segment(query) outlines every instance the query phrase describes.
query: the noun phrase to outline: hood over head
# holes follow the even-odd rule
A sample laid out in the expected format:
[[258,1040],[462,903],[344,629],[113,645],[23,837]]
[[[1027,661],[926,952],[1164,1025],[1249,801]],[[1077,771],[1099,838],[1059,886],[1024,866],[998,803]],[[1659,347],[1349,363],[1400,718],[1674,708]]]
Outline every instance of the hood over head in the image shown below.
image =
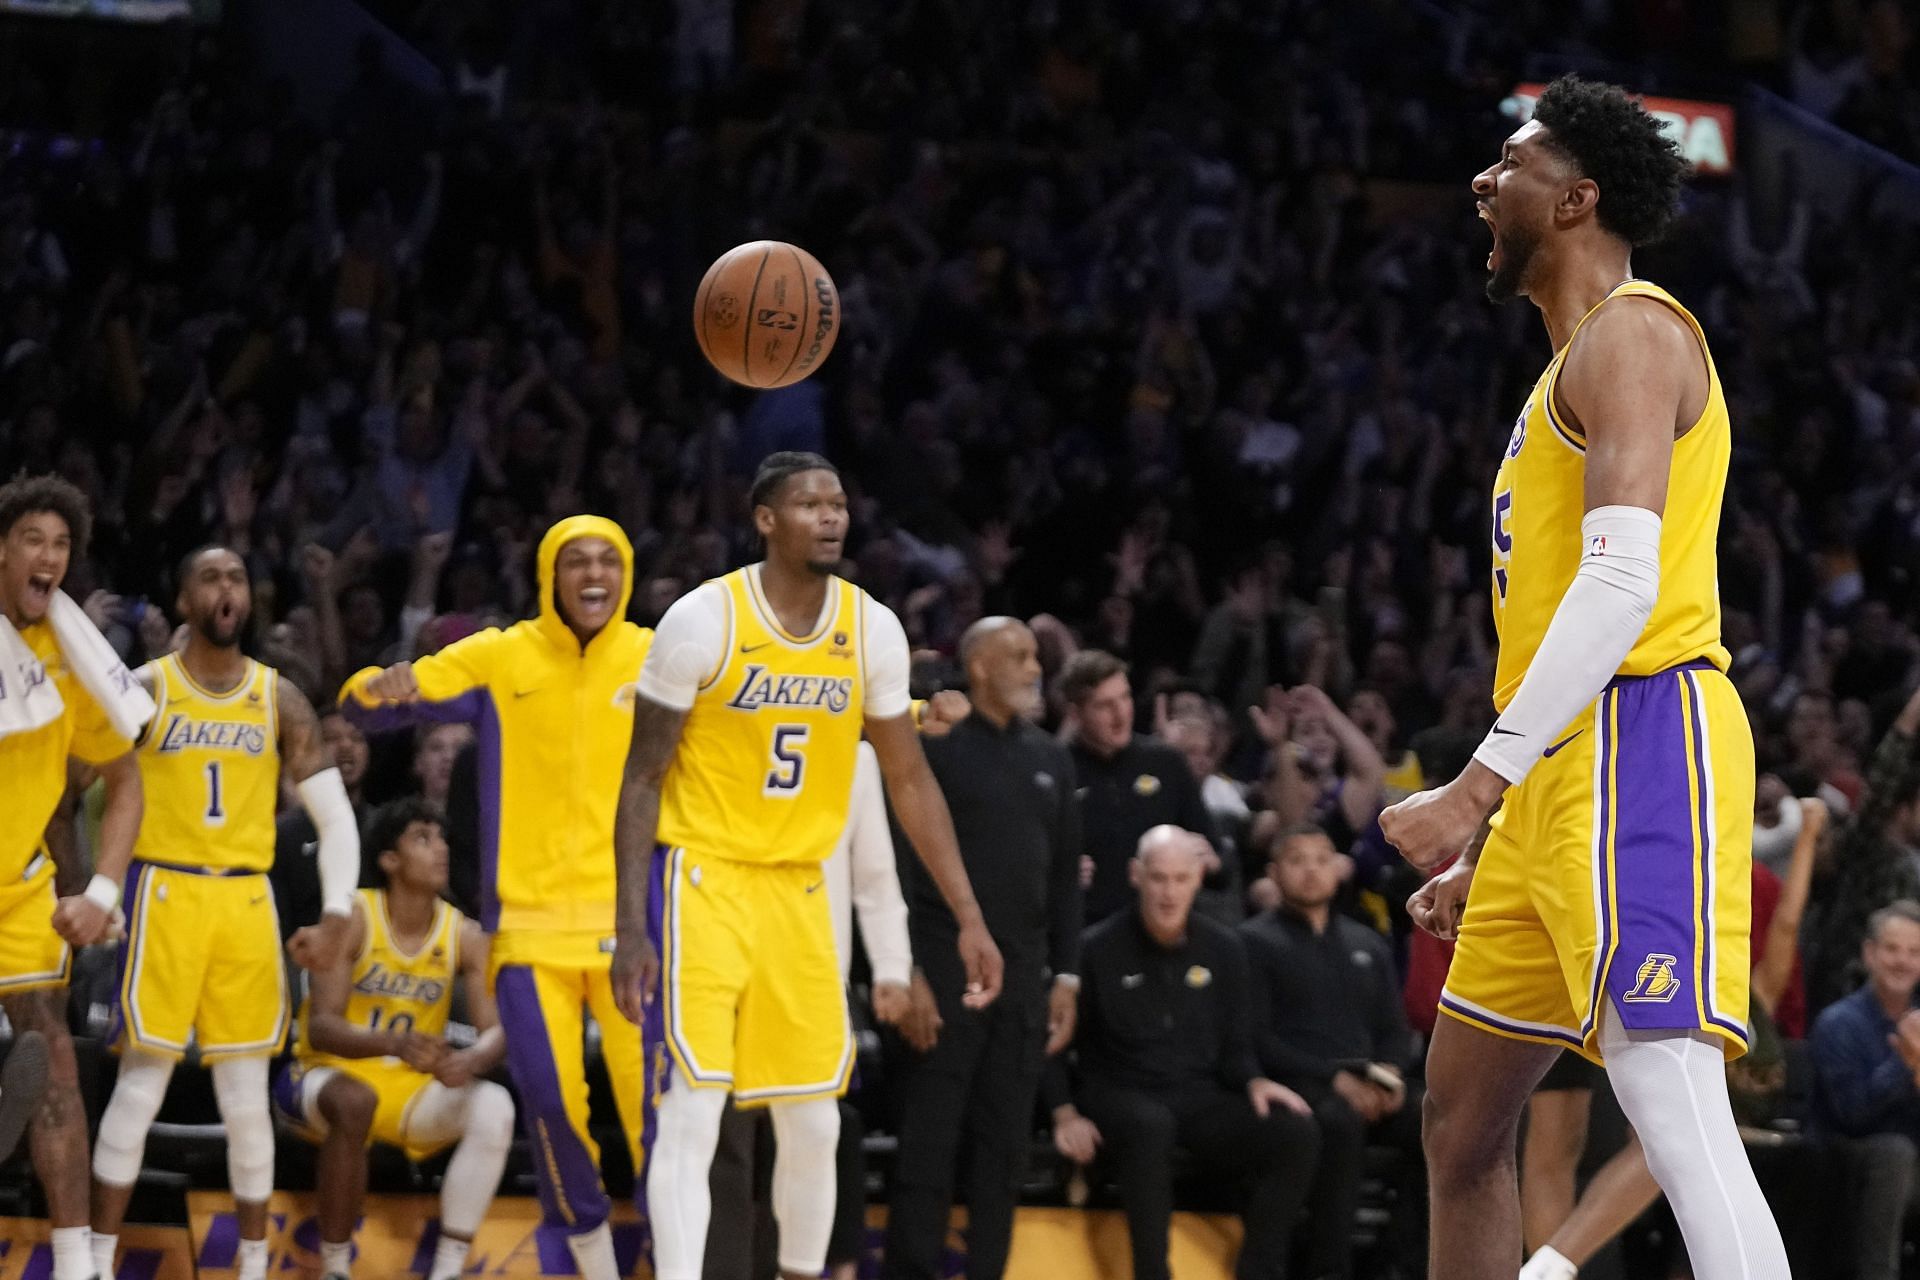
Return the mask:
[[593,515],[575,515],[557,522],[543,536],[537,550],[538,627],[551,638],[564,644],[577,644],[577,640],[560,613],[555,593],[556,566],[560,549],[569,542],[588,537],[604,538],[616,548],[623,566],[622,580],[611,623],[593,638],[595,642],[625,618],[634,587],[634,554],[630,540],[616,521]]

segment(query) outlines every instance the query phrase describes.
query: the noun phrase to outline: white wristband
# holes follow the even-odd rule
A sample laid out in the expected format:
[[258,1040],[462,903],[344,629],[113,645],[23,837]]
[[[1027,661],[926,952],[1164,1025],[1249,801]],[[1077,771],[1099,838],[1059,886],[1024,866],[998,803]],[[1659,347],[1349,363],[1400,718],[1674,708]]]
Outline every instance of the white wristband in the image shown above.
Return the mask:
[[112,879],[102,874],[94,874],[82,895],[109,913],[119,906],[122,892],[120,885]]

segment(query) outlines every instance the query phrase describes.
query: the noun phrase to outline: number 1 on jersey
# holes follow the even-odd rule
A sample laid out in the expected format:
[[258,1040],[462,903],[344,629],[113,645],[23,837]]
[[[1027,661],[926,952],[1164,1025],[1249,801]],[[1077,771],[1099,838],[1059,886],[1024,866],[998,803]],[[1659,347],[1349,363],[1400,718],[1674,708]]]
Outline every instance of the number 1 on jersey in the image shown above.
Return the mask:
[[798,794],[803,784],[805,759],[802,751],[809,733],[809,725],[783,724],[774,729],[772,744],[772,765],[762,792],[770,796],[790,796]]
[[209,825],[223,825],[226,816],[223,808],[221,764],[216,760],[208,763],[205,767],[208,784],[208,803],[204,821]]

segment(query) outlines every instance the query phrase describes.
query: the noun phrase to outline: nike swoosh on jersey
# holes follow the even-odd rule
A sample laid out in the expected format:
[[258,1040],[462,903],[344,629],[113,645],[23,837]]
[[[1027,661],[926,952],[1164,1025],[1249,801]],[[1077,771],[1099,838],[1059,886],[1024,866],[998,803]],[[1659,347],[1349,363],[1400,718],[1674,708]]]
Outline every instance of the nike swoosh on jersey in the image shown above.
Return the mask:
[[740,649],[741,654],[749,654],[770,646],[773,642],[770,641],[752,645],[741,644]]
[[1557,753],[1580,736],[1586,731],[1582,729],[1575,732],[1559,742],[1546,749],[1543,754],[1546,757],[1551,757]]
[[1506,729],[1496,724],[1492,729],[1492,733],[1496,735],[1513,736],[1525,736],[1521,731],[1517,731]]

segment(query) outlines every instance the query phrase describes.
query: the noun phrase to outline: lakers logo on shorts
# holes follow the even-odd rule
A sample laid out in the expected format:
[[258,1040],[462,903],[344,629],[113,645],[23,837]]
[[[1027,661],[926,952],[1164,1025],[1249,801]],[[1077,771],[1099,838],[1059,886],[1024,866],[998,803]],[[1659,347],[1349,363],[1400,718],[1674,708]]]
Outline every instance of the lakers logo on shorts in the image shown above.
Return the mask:
[[1673,972],[1677,961],[1675,956],[1659,953],[1650,953],[1637,969],[1635,985],[1624,997],[1625,1001],[1633,1003],[1669,1003],[1682,985]]

